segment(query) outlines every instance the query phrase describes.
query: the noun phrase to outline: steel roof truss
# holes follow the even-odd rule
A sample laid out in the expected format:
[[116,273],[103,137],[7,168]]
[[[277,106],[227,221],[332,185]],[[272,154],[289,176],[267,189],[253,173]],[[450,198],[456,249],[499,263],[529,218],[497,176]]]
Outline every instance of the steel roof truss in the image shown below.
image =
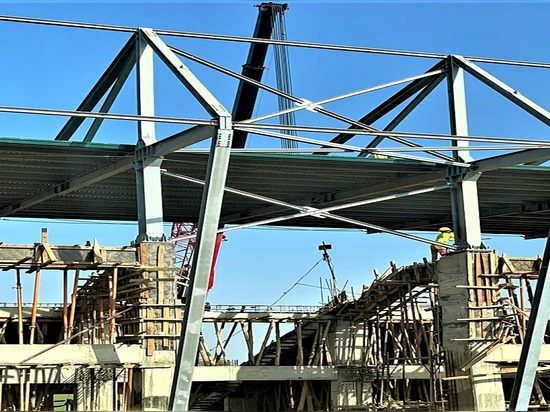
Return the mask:
[[[430,192],[448,188],[447,184],[428,188],[414,190],[403,193],[394,194],[373,199],[363,200],[346,204],[320,209],[309,206],[302,206],[272,198],[225,186],[224,191],[246,197],[299,211],[299,213],[235,226],[221,229],[217,232],[226,232],[252,226],[262,225],[267,221],[270,223],[291,219],[294,217],[313,216],[319,218],[328,218],[350,223],[358,227],[362,227],[406,238],[413,240],[431,244],[444,245],[437,242],[410,234],[404,233],[380,226],[341,216],[330,213],[330,210],[339,210],[356,206],[375,203],[402,197]],[[196,184],[205,185],[205,181],[187,176],[164,171],[165,175],[183,180]],[[189,238],[187,237],[171,239],[174,241]]]
[[273,132],[262,130],[258,130],[254,128],[254,125],[250,125],[253,127],[246,127],[236,126],[236,130],[243,130],[248,132],[265,136],[279,138],[296,141],[304,143],[322,145],[325,147],[339,148],[348,151],[361,153],[374,151],[379,154],[394,158],[406,159],[409,160],[456,166],[469,167],[469,164],[461,162],[455,162],[451,160],[447,160],[424,158],[417,156],[396,153],[393,151],[386,152],[378,149],[374,150],[360,147],[328,142],[319,140]]
[[488,158],[472,162],[472,167],[475,171],[484,172],[494,170],[505,167],[534,162],[544,162],[550,159],[550,148],[539,148],[537,149],[530,149]]
[[487,85],[494,90],[526,111],[541,121],[548,126],[550,126],[550,113],[529,99],[523,96],[518,90],[514,89],[471,62],[461,56],[453,55],[452,58],[455,64],[457,64],[470,74]]
[[[164,236],[162,192],[160,169],[163,160],[163,156],[152,156],[145,151],[141,151],[142,156],[136,156],[134,167],[136,174],[136,195],[138,219],[138,233],[136,241],[161,241]],[[136,44],[137,82],[137,114],[151,117],[155,115],[154,97],[153,51],[144,38],[143,32],[139,31]],[[138,148],[150,146],[156,142],[155,122],[147,121],[138,121]]]
[[[382,131],[392,131],[437,87],[446,76],[445,75],[441,75],[435,78],[416,95],[397,115]],[[386,138],[410,147],[417,147],[429,154],[442,159],[449,160],[453,160],[453,158],[433,150],[423,149],[421,145],[414,143],[396,136],[376,136],[365,148],[372,148],[376,147]],[[363,156],[366,154],[362,153],[358,156]]]
[[[450,129],[452,135],[468,136],[468,124],[463,70],[455,64],[452,55],[448,60],[448,68],[447,76]],[[469,143],[465,140],[454,140],[451,145],[459,150],[453,151],[453,157],[457,160],[462,160],[468,162],[473,160],[468,149]]]
[[[230,114],[223,106],[183,63],[174,53],[157,35],[152,29],[142,28],[138,31],[143,35],[144,40],[151,46],[156,53],[167,66],[186,87],[191,93],[202,105],[212,117],[216,118],[219,116],[225,117]],[[224,124],[221,128],[225,128]]]
[[[374,109],[361,118],[358,122],[365,124],[370,125],[384,116],[404,102],[419,91],[431,83],[434,79],[426,78],[422,78],[412,82],[396,93]],[[353,137],[353,134],[339,134],[332,139],[331,142],[344,143]],[[443,69],[445,60],[442,60],[426,71],[427,73]],[[356,129],[357,127],[351,125],[350,129]]]
[[[111,108],[134,66],[136,62],[134,53],[128,59],[125,64],[99,110],[100,113],[107,113]],[[91,142],[95,136],[104,119],[99,117],[94,119],[90,127],[83,140],[83,142]]]
[[[128,41],[81,103],[78,107],[76,111],[91,111],[99,102],[115,82],[120,75],[129,60],[133,58],[135,40],[137,36],[133,35]],[[71,117],[56,136],[54,140],[69,140],[84,121],[85,117]]]
[[252,123],[289,113],[305,109],[322,113],[322,105],[344,99],[368,93],[390,87],[403,83],[409,82],[426,78],[430,78],[441,74],[444,70],[436,70],[398,80],[393,81],[374,86],[343,94],[313,102],[304,99],[300,99],[290,95],[286,95],[292,98],[298,106],[260,116],[249,120],[243,121],[240,123]]
[[[331,192],[312,198],[296,200],[293,202],[299,204],[332,205],[337,203],[350,202],[367,196],[379,196],[385,194],[416,187],[423,184],[435,184],[445,182],[441,172],[432,172],[430,173],[424,173],[374,185],[343,191]],[[247,217],[267,215],[279,212],[282,208],[273,206],[265,207],[246,211],[238,215],[224,216],[222,220],[226,224],[231,224],[241,219],[243,215]]]

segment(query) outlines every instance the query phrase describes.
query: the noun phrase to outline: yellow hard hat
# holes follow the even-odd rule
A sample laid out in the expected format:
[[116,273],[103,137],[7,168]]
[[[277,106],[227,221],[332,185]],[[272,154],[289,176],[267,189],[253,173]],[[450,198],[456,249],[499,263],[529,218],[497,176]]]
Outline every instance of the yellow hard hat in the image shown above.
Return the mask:
[[438,231],[443,232],[451,232],[452,230],[448,227],[442,227],[438,229],[440,230]]

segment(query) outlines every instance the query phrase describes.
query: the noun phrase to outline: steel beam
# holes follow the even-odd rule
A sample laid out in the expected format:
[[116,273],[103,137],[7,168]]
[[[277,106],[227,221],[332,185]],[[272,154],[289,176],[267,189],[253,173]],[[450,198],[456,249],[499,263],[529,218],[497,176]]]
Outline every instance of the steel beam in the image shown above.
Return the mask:
[[[76,111],[91,111],[98,104],[101,99],[117,79],[130,58],[131,60],[134,52],[136,36],[132,35],[131,37],[103,74],[78,107]],[[54,140],[69,140],[85,119],[84,117],[71,117],[56,136]]]
[[[136,173],[136,190],[138,218],[138,234],[135,242],[148,241],[158,241],[164,239],[162,191],[160,168],[163,160],[162,156],[151,156],[143,151],[144,156],[137,158],[134,166]],[[137,115],[154,116],[154,86],[153,63],[153,51],[143,37],[143,33],[139,31],[136,47],[137,81]],[[138,121],[138,147],[147,147],[156,142],[155,123],[148,121]]]
[[[396,93],[374,109],[361,118],[358,122],[370,125],[403,103],[419,91],[434,81],[432,78],[422,78],[412,82]],[[333,138],[330,142],[339,143],[345,143],[355,135],[351,134],[344,134],[340,133]],[[424,73],[428,73],[440,70],[445,67],[445,60],[441,60]],[[358,126],[350,126],[349,129],[358,129]]]
[[[329,147],[338,148],[354,152],[364,153],[372,151],[372,149],[367,149],[362,147],[346,145],[308,138],[295,135],[288,135],[280,133],[258,130],[253,127],[238,127],[238,129],[248,131],[260,135],[295,141],[315,145],[315,144],[322,145],[324,148]],[[468,167],[470,167],[468,163],[452,161],[454,159],[447,160],[447,155],[443,159],[435,158],[428,158],[417,156],[399,153],[395,151],[387,152],[383,150],[376,149],[376,153],[385,155],[389,157],[404,159],[421,162]],[[340,120],[347,121],[351,120],[340,116],[335,116],[340,118]],[[368,127],[368,130],[377,131],[375,129]],[[418,151],[422,151],[420,148]]]
[[[451,186],[451,207],[453,219],[453,227],[455,234],[455,243],[461,249],[478,248],[482,246],[477,181],[481,174],[468,172],[463,168],[452,166],[448,168],[447,178]],[[464,81],[464,74],[462,69],[456,65],[452,56],[447,59],[448,69],[448,75],[447,79],[451,134],[464,136],[468,135],[468,128]],[[468,162],[473,160],[468,149],[468,141],[454,140],[452,144],[454,148],[453,153],[455,160]]]
[[548,315],[550,311],[550,280],[548,277],[548,270],[550,259],[550,232],[549,232],[543,256],[534,298],[529,316],[527,328],[518,364],[518,369],[516,373],[509,406],[509,411],[527,411],[531,396],[542,346],[548,323]]
[[[128,59],[119,74],[110,91],[104,101],[104,102],[99,110],[100,113],[107,113],[111,108],[115,100],[136,63],[136,57],[134,52]],[[95,136],[104,119],[102,118],[95,118],[90,127],[83,140],[83,142],[91,142]]]
[[455,235],[455,243],[461,249],[481,248],[482,245],[477,182],[482,173],[466,172],[465,174],[461,168],[450,167],[447,178],[451,188],[451,207],[453,219],[453,227]]
[[[260,195],[229,187],[225,187],[224,191],[265,202],[291,209],[300,211],[291,215],[281,216],[260,221],[248,223],[223,229],[224,232],[241,229],[241,228],[274,223],[300,217],[309,216],[313,216],[319,218],[327,218],[336,220],[351,224],[356,226],[394,235],[408,239],[441,246],[449,246],[417,236],[397,231],[380,226],[333,214],[331,211],[336,210],[340,210],[357,206],[376,203],[397,198],[427,193],[448,188],[446,184],[434,187],[421,189],[403,193],[357,201],[357,202],[320,209],[309,206],[303,206]],[[206,183],[199,179],[164,171],[163,174],[190,182],[203,185]],[[179,240],[186,239],[193,236],[185,236],[171,240]]]
[[144,151],[151,156],[162,156],[211,137],[214,132],[214,126],[196,126],[196,127],[180,132],[169,137],[150,146],[139,148],[134,152],[130,152],[127,157],[124,157],[90,172],[59,183],[49,189],[41,191],[38,195],[32,196],[17,203],[0,209],[0,216],[8,216],[17,212],[17,211],[24,210],[58,196],[65,195],[128,170],[134,166],[134,162],[145,157]]
[[[448,67],[447,76],[448,95],[450,118],[450,129],[452,135],[468,135],[468,127],[466,101],[464,79],[464,73],[462,69],[456,65],[452,55],[447,60]],[[460,160],[468,162],[473,160],[467,147],[469,143],[466,141],[457,140],[452,142],[453,146],[457,148],[453,153],[456,160]]]
[[[195,98],[196,98],[212,117],[216,117],[220,116],[225,119],[227,111],[202,83],[194,75],[173,52],[157,35],[153,30],[146,28],[141,28],[139,31],[145,41],[149,44],[159,57],[174,74],[186,87]],[[226,126],[220,125],[220,128],[224,128]]]
[[[223,129],[219,129],[215,138],[212,139],[211,152],[209,159],[199,219],[196,246],[192,261],[188,293],[181,331],[169,401],[169,410],[180,411],[188,409],[190,397],[193,374],[200,336],[209,276],[211,268],[221,209],[231,150],[232,131],[230,127]],[[223,119],[219,121],[230,126],[230,115]]]
[[539,149],[530,149],[493,157],[472,162],[472,169],[479,172],[484,172],[502,168],[512,166],[533,162],[543,162],[550,159],[550,148],[541,148]]
[[196,246],[192,261],[186,308],[184,314],[169,401],[169,410],[187,410],[189,403],[193,373],[198,346],[208,282],[213,256],[219,222],[225,184],[231,151],[233,132],[231,115],[225,108],[151,29],[139,29],[143,37],[167,66],[211,115],[218,120],[218,128],[211,145],[199,218]]
[[[442,171],[423,173],[416,175],[374,185],[345,191],[338,191],[327,193],[322,196],[306,198],[295,200],[295,203],[307,205],[314,204],[318,207],[327,206],[351,202],[369,196],[381,196],[407,190],[411,190],[423,185],[440,185],[445,183],[444,175]],[[222,221],[226,224],[235,224],[244,218],[257,217],[278,213],[284,209],[278,206],[267,206],[257,209],[244,211],[243,213],[239,214],[223,216]]]
[[[418,93],[405,108],[398,113],[396,117],[382,130],[387,131],[395,130],[394,129],[437,87],[446,76],[445,75],[441,75],[435,78]],[[436,157],[447,160],[453,160],[452,157],[445,155],[435,151],[424,148],[422,145],[414,143],[396,136],[376,136],[365,148],[372,148],[376,147],[386,138],[395,142],[411,147],[419,148],[419,151],[423,151]],[[360,157],[367,155],[364,153],[359,153]]]
[[452,55],[452,58],[456,65],[458,65],[470,74],[487,85],[494,90],[526,111],[541,121],[548,126],[550,126],[550,112],[541,107],[529,99],[525,97],[517,90],[509,86],[471,62],[461,56]]

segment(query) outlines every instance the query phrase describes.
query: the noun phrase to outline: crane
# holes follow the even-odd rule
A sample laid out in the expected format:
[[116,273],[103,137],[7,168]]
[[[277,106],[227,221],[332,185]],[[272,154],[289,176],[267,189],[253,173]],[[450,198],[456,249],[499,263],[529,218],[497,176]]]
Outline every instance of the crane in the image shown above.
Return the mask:
[[[176,266],[182,269],[176,275],[175,283],[176,297],[184,303],[187,289],[192,258],[196,242],[197,228],[194,223],[173,222],[171,230],[171,239],[175,239],[175,254]],[[216,238],[214,253],[207,290],[209,291],[213,288],[215,276],[215,267],[221,247],[221,243],[227,239],[223,233],[219,233]]]

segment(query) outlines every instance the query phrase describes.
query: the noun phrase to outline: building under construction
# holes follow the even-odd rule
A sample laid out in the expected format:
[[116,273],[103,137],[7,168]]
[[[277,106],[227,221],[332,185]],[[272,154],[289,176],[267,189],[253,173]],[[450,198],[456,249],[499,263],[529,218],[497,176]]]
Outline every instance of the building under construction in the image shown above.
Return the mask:
[[[0,137],[0,213],[2,217],[138,221],[138,233],[132,245],[104,246],[102,238],[82,245],[52,245],[45,228],[26,244],[0,244],[0,265],[6,287],[16,289],[17,301],[0,306],[0,410],[153,410],[296,411],[402,409],[433,410],[520,410],[550,408],[548,313],[550,309],[546,279],[550,248],[525,257],[503,254],[484,245],[481,233],[521,235],[529,239],[547,237],[550,226],[549,141],[542,139],[473,136],[469,134],[464,79],[469,76],[545,126],[550,126],[550,113],[479,65],[550,68],[550,63],[542,63],[303,42],[287,40],[284,19],[288,4],[261,3],[252,38],[7,16],[0,16],[0,25],[123,33],[126,37],[115,57],[74,110],[22,107],[11,104],[0,106],[3,115],[63,116],[67,122],[51,140]],[[392,263],[358,294],[335,291],[323,307],[223,306],[205,302],[213,267],[224,232],[257,225],[295,226],[313,228],[363,228],[449,249],[438,261],[424,259],[401,267]],[[288,50],[294,48],[355,53],[367,56],[387,55],[420,60],[421,72],[380,84],[359,85],[357,91],[314,102],[292,95]],[[181,87],[208,115],[158,116],[154,105],[164,97],[155,90],[153,64],[168,68]],[[444,88],[450,133],[400,132],[395,129],[440,88]],[[240,71],[230,70],[171,43],[184,39],[250,44]],[[361,117],[328,109],[331,103],[391,87],[394,93],[366,109]],[[233,106],[229,111],[200,79],[203,68],[237,82]],[[111,120],[137,123],[133,144],[97,143],[102,123]],[[135,76],[137,114],[114,113],[112,109],[129,77]],[[61,280],[63,300],[57,304],[42,303],[39,285],[53,276]],[[277,98],[279,108],[265,116],[253,114],[259,90]],[[277,85],[262,82],[266,54],[271,47],[277,57]],[[454,228],[455,244],[444,244],[413,233],[437,231],[442,225]],[[281,148],[247,148],[247,140],[257,136],[281,140]],[[22,276],[34,276],[33,301],[25,304],[22,297]],[[247,360],[235,364],[228,352],[232,343],[246,347]],[[181,128],[168,136],[158,134],[159,123]],[[312,123],[298,126],[293,115],[305,112]],[[171,237],[164,233],[164,222],[173,222]],[[390,118],[385,127],[373,126]]]

